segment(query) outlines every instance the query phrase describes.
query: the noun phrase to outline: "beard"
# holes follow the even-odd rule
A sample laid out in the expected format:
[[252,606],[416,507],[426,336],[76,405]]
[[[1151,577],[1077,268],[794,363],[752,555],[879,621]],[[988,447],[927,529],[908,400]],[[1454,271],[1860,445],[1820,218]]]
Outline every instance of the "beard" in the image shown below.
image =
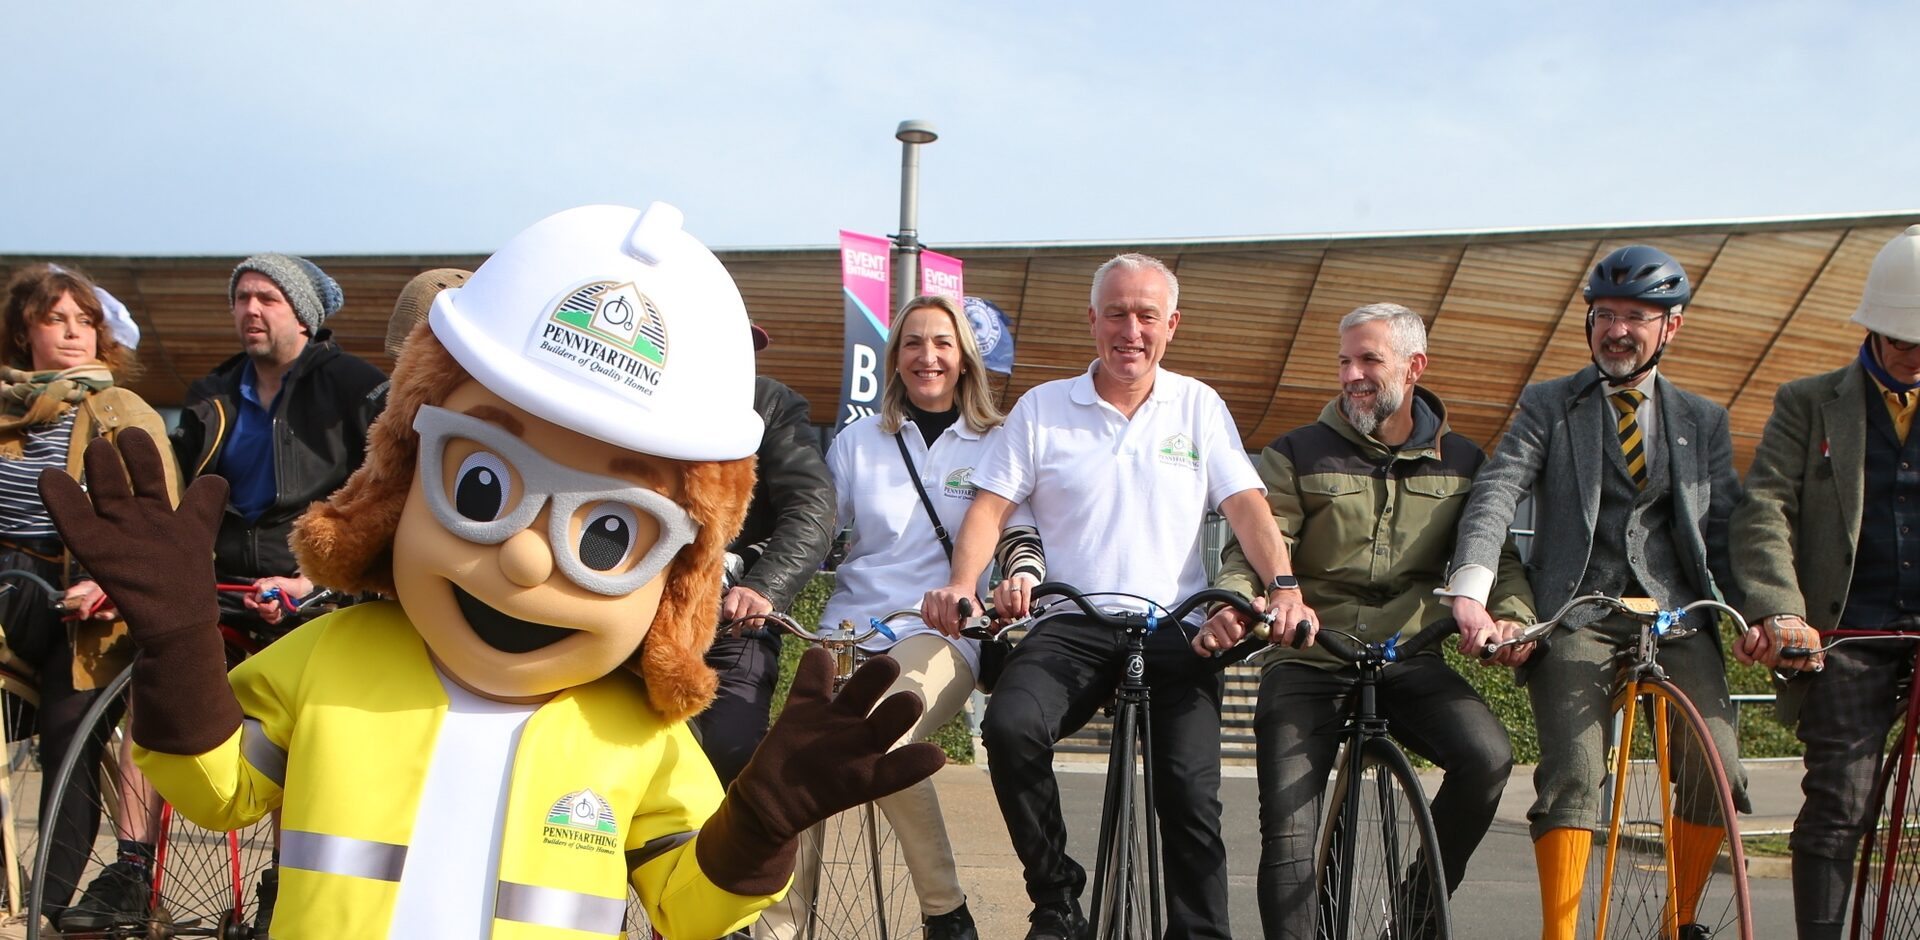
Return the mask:
[[[1399,410],[1404,398],[1403,389],[1399,386],[1372,386],[1362,383],[1355,383],[1344,388],[1340,400],[1340,408],[1343,415],[1354,428],[1365,436],[1372,436],[1381,424]],[[1351,398],[1350,392],[1374,392],[1374,400],[1371,408],[1363,409],[1355,405]]]
[[1603,340],[1594,356],[1596,362],[1603,372],[1611,376],[1627,376],[1644,363],[1642,346],[1637,341],[1629,340],[1621,341]]

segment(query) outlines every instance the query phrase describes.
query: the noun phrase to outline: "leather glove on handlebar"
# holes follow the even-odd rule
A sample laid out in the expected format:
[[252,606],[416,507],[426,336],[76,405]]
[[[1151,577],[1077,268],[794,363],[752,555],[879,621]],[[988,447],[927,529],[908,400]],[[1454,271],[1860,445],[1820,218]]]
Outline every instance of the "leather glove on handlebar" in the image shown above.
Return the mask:
[[730,788],[721,805],[703,827],[695,847],[700,869],[719,887],[738,895],[764,895],[780,891],[792,874],[800,833],[837,813],[903,789],[932,775],[946,762],[943,752],[932,743],[913,743],[888,751],[924,712],[918,696],[902,692],[878,701],[899,675],[899,665],[889,657],[875,657],[855,672],[838,696],[832,696],[832,655],[816,647],[803,655],[786,707]]
[[130,428],[118,435],[118,446],[101,437],[89,442],[83,456],[90,493],[60,469],[46,469],[38,480],[42,498],[65,545],[115,601],[141,654],[135,661],[132,684],[134,741],[153,750],[188,755],[208,752],[229,738],[240,725],[242,714],[225,676],[212,549],[227,500],[228,483],[218,476],[200,477],[186,490],[177,510],[169,499],[161,454],[145,431]]

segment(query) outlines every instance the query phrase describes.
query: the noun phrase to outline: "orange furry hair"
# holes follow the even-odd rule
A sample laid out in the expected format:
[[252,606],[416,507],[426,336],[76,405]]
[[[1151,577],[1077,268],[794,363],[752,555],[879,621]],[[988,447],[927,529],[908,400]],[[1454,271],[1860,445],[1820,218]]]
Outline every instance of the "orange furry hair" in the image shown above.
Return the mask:
[[[397,363],[385,409],[370,428],[365,463],[326,501],[313,504],[296,524],[291,541],[302,572],[317,583],[348,592],[394,595],[391,544],[415,474],[418,438],[411,425],[421,405],[440,403],[471,377],[423,323],[414,329]],[[644,679],[651,704],[669,720],[683,720],[707,707],[718,681],[703,657],[715,634],[725,549],[743,522],[754,484],[755,457],[729,461],[679,462],[683,483],[678,501],[701,527],[694,542],[681,550],[667,569],[667,583],[651,630],[626,667]]]

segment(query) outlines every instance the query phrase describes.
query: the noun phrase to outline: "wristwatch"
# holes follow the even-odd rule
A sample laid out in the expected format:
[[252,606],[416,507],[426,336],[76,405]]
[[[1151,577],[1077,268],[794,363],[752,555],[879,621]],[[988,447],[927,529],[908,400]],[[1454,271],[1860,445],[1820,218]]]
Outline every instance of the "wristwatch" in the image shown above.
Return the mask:
[[1291,574],[1275,575],[1267,586],[1268,593],[1284,590],[1301,591],[1299,580]]

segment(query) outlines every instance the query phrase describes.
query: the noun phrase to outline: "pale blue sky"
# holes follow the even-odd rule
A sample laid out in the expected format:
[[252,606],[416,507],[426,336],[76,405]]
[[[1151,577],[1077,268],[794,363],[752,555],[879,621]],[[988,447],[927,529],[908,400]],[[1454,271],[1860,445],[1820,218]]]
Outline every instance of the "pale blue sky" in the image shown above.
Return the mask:
[[1909,3],[960,3],[312,3],[299,6],[184,1],[11,4],[0,63],[7,103],[0,156],[0,253],[231,254],[273,249],[315,254],[484,252],[541,216],[578,203],[671,201],[685,209],[690,230],[715,246],[828,245],[840,227],[884,235],[897,227],[899,147],[891,132],[904,117],[934,121],[943,139],[924,149],[920,229],[926,243],[1137,239],[1553,225],[1874,211],[1920,207],[1920,103],[1916,100],[1920,5]]

